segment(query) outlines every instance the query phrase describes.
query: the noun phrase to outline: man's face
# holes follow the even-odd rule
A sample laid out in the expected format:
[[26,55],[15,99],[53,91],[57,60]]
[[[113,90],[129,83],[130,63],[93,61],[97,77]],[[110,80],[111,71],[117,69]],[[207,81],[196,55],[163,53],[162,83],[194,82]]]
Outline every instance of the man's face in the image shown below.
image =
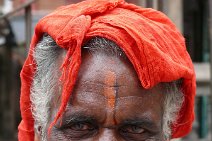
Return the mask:
[[[82,63],[78,78],[71,98],[64,114],[52,130],[49,140],[53,141],[57,141],[61,140],[66,141],[151,141],[162,141],[163,139],[162,126],[163,118],[163,104],[165,97],[160,84],[149,90],[146,90],[141,86],[136,73],[128,60],[102,54],[92,54],[87,53],[83,54]],[[53,121],[54,116],[50,117]],[[57,110],[54,108],[53,113]]]

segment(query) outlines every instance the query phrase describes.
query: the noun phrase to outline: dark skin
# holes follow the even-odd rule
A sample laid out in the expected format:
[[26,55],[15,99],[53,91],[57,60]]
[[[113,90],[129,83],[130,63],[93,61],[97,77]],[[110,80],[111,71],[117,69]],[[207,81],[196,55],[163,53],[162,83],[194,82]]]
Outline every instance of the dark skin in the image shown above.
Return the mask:
[[[125,141],[163,141],[162,123],[163,111],[163,104],[165,96],[161,86],[158,85],[151,89],[147,90],[142,87],[135,71],[130,62],[126,59],[119,58],[99,53],[92,55],[88,53],[83,53],[82,63],[77,82],[67,108],[62,117],[54,127],[48,140],[51,141]],[[51,116],[52,120],[55,116]]]

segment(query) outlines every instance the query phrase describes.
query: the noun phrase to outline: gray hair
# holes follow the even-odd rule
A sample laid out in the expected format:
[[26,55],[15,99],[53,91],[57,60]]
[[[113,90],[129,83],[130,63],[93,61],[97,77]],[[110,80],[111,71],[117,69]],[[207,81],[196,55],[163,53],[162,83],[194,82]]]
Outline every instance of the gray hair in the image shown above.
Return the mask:
[[[56,113],[50,113],[52,107],[58,108],[60,101],[60,96],[62,85],[58,81],[61,74],[59,69],[60,67],[66,51],[57,46],[54,40],[49,36],[45,35],[41,41],[37,45],[33,54],[37,67],[32,84],[30,97],[32,102],[32,111],[35,121],[35,131],[42,130],[38,132],[40,132],[42,140],[45,141],[47,138],[47,134],[46,132],[48,128],[47,126],[50,120],[50,115]],[[163,124],[163,131],[166,139],[170,139],[172,131],[171,130],[171,125],[177,121],[177,116],[182,104],[184,99],[178,81],[167,83],[163,83],[166,91],[166,98],[164,103]],[[125,57],[125,55],[121,49],[112,41],[101,37],[95,37],[88,42],[83,48],[87,50],[92,53],[97,51],[103,52],[109,55],[113,55],[119,57]],[[41,129],[38,128],[41,127]]]
[[[57,107],[60,102],[61,85],[58,80],[61,75],[61,71],[59,69],[61,65],[61,60],[63,60],[63,58],[65,51],[59,48],[55,42],[50,36],[46,35],[43,38],[37,45],[33,55],[37,66],[32,85],[31,90],[30,98],[32,103],[32,113],[34,117],[35,123],[34,128],[35,126],[35,130],[38,134],[38,130],[41,134],[42,140],[46,140],[46,130],[51,113],[50,112],[52,107]],[[41,127],[43,128],[38,128]]]

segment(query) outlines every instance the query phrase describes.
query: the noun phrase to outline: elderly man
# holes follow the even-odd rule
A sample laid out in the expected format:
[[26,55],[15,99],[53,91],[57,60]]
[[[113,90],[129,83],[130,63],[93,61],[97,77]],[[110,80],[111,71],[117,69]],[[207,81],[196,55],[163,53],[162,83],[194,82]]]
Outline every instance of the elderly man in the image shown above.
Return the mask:
[[40,140],[45,141],[57,141],[61,140],[66,141],[97,141],[165,141],[184,136],[189,133],[194,117],[193,107],[195,92],[195,77],[192,63],[185,46],[184,39],[170,20],[163,13],[150,9],[146,9],[127,3],[122,0],[88,0],[77,4],[62,7],[40,20],[36,27],[29,54],[21,73],[22,84],[21,97],[21,105],[22,121],[19,126],[19,141],[26,141]]

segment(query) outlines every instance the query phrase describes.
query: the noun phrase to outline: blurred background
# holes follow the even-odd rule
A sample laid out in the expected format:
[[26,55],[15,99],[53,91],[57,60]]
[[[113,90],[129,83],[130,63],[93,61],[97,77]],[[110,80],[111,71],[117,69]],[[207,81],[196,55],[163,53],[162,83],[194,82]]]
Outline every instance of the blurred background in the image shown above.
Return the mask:
[[[83,0],[0,0],[0,141],[17,141],[17,127],[21,119],[20,116],[19,106],[20,88],[20,83],[19,74],[27,54],[33,30],[38,20],[52,11],[59,6],[78,2]],[[170,17],[184,35],[186,39],[187,49],[195,65],[195,69],[197,77],[197,94],[195,106],[196,119],[194,123],[192,132],[184,138],[178,140],[187,141],[212,141],[211,134],[211,129],[212,125],[211,120],[211,107],[212,95],[211,91],[212,87],[210,78],[211,74],[210,65],[210,53],[212,46],[212,23],[210,20],[212,16],[212,0],[125,0],[127,1],[145,7],[150,7],[162,11],[169,17]]]

